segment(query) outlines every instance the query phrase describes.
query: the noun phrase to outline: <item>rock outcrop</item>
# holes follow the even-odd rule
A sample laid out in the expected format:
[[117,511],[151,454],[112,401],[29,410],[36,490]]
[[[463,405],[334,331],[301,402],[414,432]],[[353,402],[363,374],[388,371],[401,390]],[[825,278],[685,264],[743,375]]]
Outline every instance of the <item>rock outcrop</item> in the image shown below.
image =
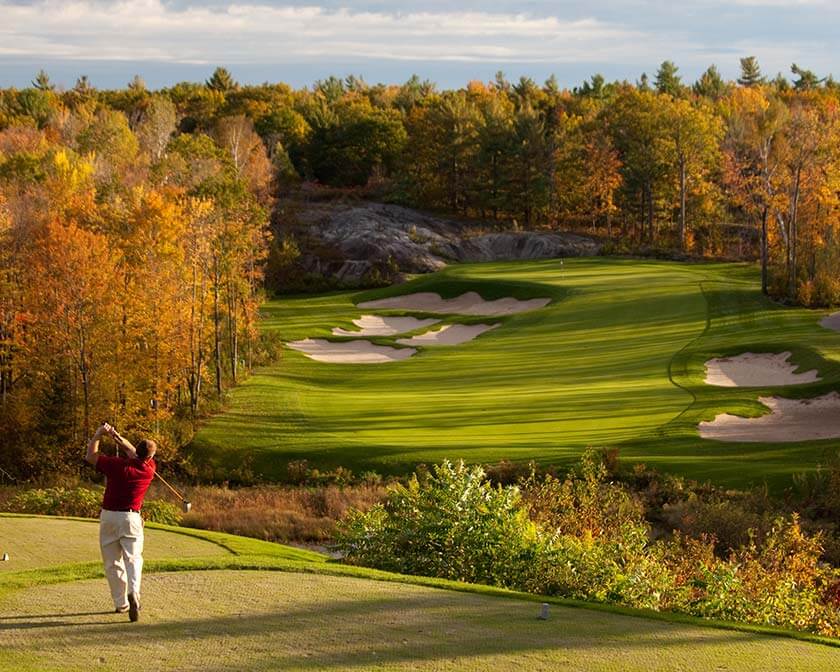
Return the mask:
[[597,240],[576,234],[544,232],[504,231],[489,232],[473,224],[467,224],[432,216],[401,206],[373,203],[361,203],[352,205],[312,204],[302,208],[295,215],[298,241],[301,249],[300,264],[305,273],[317,275],[343,285],[351,286],[369,283],[372,276],[387,282],[402,273],[423,273],[441,270],[447,263],[550,258],[597,255],[601,246]]

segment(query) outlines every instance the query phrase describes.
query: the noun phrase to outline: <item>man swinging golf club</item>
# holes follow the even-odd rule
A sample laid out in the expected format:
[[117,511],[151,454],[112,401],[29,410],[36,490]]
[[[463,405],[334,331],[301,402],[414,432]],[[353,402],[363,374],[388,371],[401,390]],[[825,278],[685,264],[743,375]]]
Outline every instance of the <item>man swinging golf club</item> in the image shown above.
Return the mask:
[[[156,442],[145,438],[135,447],[110,425],[104,422],[96,431],[87,446],[86,461],[106,476],[106,485],[100,517],[100,544],[105,572],[117,613],[129,613],[130,621],[135,622],[139,619],[141,579],[143,562],[142,554],[144,541],[143,522],[140,513],[145,495],[155,475],[156,465],[153,458],[157,449]],[[111,457],[98,452],[100,440],[103,435],[111,436],[126,457]]]

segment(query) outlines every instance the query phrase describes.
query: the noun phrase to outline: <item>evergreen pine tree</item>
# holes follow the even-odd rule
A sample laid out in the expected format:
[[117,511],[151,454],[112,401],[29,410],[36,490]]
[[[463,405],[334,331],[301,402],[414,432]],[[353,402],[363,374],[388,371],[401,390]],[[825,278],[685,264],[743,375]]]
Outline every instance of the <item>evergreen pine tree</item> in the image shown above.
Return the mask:
[[812,71],[801,68],[794,62],[791,67],[791,72],[799,78],[792,84],[797,91],[805,91],[818,88],[826,79],[821,79]]
[[233,78],[230,72],[226,69],[222,67],[217,67],[210,79],[206,80],[206,85],[209,89],[223,93],[225,93],[237,89],[239,85]]
[[672,62],[666,60],[660,66],[655,79],[655,87],[657,92],[671,95],[673,97],[678,97],[681,93],[683,89],[681,78],[677,73],[679,68]]
[[701,76],[693,86],[693,90],[697,95],[707,97],[714,100],[717,100],[725,95],[727,86],[715,65],[711,65]]
[[766,81],[761,72],[757,59],[754,55],[740,59],[741,71],[741,77],[737,80],[739,85],[746,87],[754,87],[762,84]]
[[36,76],[36,77],[32,82],[33,87],[42,91],[53,90],[54,86],[51,81],[49,76],[42,68]]

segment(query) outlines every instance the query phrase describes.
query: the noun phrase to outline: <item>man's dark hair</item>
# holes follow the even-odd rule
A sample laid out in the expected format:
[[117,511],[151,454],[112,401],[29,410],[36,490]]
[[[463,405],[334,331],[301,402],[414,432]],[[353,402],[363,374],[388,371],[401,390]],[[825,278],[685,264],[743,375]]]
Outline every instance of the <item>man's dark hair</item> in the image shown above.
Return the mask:
[[138,444],[136,448],[137,457],[142,460],[145,460],[156,455],[157,446],[156,442],[150,439],[142,439]]

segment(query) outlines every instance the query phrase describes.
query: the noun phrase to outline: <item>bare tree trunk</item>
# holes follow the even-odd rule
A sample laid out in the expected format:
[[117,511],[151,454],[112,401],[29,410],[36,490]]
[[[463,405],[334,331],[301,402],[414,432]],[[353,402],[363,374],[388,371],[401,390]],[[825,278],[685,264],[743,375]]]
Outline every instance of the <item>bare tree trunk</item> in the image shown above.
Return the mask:
[[220,323],[221,319],[219,301],[219,285],[218,260],[214,260],[214,285],[213,289],[214,295],[214,310],[213,314],[214,328],[215,371],[216,394],[220,400],[222,396],[222,377],[221,344]]
[[645,191],[647,210],[647,235],[649,242],[653,243],[655,241],[654,222],[653,201],[651,185],[649,183],[645,185]]
[[90,373],[87,361],[86,341],[82,330],[80,328],[79,333],[79,369],[81,377],[83,392],[83,427],[85,436],[91,435],[90,426]]
[[227,315],[228,329],[229,353],[231,372],[231,380],[233,384],[237,384],[238,365],[238,332],[235,295],[234,289],[228,280],[227,287]]
[[189,341],[190,343],[190,366],[188,378],[188,391],[190,398],[190,406],[191,416],[194,421],[197,409],[196,381],[197,360],[196,327],[195,321],[196,317],[197,283],[197,268],[193,263],[190,311]]
[[761,268],[761,288],[764,295],[768,295],[768,225],[767,221],[768,215],[768,206],[764,205],[762,212],[760,248]]
[[800,195],[801,175],[801,167],[797,167],[794,185],[794,191],[791,205],[789,241],[789,276],[788,280],[789,284],[788,293],[790,299],[794,299],[796,295],[797,241],[797,229],[798,203]]
[[196,371],[195,396],[195,411],[197,411],[201,396],[202,378],[202,372],[205,355],[203,330],[204,322],[205,310],[206,288],[205,284],[206,278],[202,275],[201,292],[201,301],[199,311],[197,346],[198,353]]
[[687,179],[686,172],[686,160],[682,155],[679,162],[680,180],[680,215],[679,224],[680,246],[684,251],[686,247],[686,183]]
[[492,186],[491,190],[493,219],[495,222],[498,218],[498,153],[494,151],[492,158]]
[[69,359],[63,363],[67,368],[67,372],[69,376],[70,386],[71,431],[71,435],[74,442],[78,440],[77,407],[76,408],[77,398],[77,375],[76,377],[72,359]]
[[[7,401],[7,396],[11,387],[12,368],[11,345],[7,346],[3,346],[2,355],[0,355],[0,402],[4,408]],[[7,333],[6,328],[0,325],[0,343],[11,342],[11,332]]]
[[[120,358],[124,347],[128,340],[127,335],[127,329],[128,317],[127,313],[126,300],[129,295],[129,287],[130,283],[128,271],[125,269],[123,283],[124,291],[121,309],[121,328],[120,341],[118,349]],[[120,411],[124,413],[127,401],[126,385],[123,362],[118,361],[118,398],[116,408]],[[119,422],[122,415],[115,413],[115,421]]]

